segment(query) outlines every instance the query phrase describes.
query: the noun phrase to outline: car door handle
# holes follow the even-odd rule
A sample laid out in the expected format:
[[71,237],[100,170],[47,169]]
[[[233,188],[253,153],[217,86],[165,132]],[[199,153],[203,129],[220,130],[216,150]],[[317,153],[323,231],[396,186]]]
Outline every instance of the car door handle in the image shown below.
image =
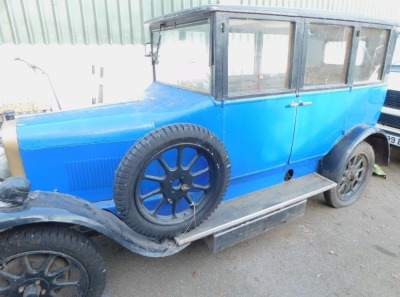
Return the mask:
[[311,105],[313,102],[311,101],[305,101],[307,102],[300,101],[299,104],[301,106]]
[[292,107],[298,107],[299,105],[299,103],[292,101],[289,106]]

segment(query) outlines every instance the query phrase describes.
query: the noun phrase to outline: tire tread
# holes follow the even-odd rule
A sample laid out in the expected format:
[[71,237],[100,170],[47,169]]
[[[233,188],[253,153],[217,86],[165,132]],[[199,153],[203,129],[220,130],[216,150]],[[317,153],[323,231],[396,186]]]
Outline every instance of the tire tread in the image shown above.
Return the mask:
[[149,152],[155,147],[168,144],[178,139],[195,139],[203,143],[207,141],[221,156],[221,163],[226,165],[223,171],[222,189],[217,200],[211,209],[207,209],[208,213],[203,215],[195,223],[191,223],[183,229],[187,231],[196,227],[206,220],[216,209],[221,202],[226,193],[228,181],[230,177],[230,162],[225,148],[221,141],[212,133],[203,127],[193,124],[179,123],[161,127],[147,134],[129,149],[125,156],[122,160],[116,172],[114,187],[114,201],[123,221],[132,229],[146,236],[161,239],[176,236],[177,232],[173,230],[169,231],[164,228],[162,232],[155,230],[154,226],[149,226],[149,222],[144,219],[138,218],[131,213],[133,207],[129,191],[134,187],[127,184],[131,182],[132,176],[137,175],[141,167],[145,165]]

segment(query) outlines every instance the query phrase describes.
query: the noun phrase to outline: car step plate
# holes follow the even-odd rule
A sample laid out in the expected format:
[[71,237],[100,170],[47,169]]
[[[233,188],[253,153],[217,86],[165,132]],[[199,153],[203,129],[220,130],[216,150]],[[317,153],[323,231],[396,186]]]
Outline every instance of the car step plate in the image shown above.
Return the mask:
[[195,241],[245,223],[258,220],[263,217],[267,217],[284,209],[288,209],[296,204],[300,204],[307,199],[335,187],[336,183],[317,174],[315,173],[296,179],[290,180],[278,185],[236,198],[222,203],[212,216],[204,223],[190,231],[179,236],[175,237],[177,244],[181,245]]

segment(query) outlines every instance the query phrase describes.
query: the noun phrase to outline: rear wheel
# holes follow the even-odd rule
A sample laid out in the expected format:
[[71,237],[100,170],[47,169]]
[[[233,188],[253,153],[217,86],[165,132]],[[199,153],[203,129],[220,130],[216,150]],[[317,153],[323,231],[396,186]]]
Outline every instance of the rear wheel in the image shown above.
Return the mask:
[[324,193],[327,203],[336,208],[344,207],[352,204],[360,198],[368,183],[372,174],[375,158],[373,149],[367,142],[360,142],[355,148],[351,154],[347,157],[347,161],[344,167],[338,171],[336,178],[332,179],[338,183],[336,187]]
[[100,297],[105,287],[105,264],[101,256],[96,249],[95,245],[85,236],[72,230],[58,227],[46,227],[28,227],[6,232],[0,235],[0,297],[38,297],[42,296],[61,297]]

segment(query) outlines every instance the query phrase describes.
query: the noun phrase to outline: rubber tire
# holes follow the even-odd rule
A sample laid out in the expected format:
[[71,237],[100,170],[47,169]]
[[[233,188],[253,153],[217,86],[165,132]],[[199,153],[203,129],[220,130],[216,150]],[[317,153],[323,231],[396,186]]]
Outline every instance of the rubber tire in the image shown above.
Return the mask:
[[[360,197],[364,191],[372,175],[375,159],[374,151],[372,147],[367,143],[363,141],[358,144],[353,151],[347,158],[344,167],[339,170],[337,176],[332,180],[338,183],[338,186],[324,193],[325,199],[327,203],[331,206],[335,208],[340,208],[348,206],[356,202]],[[349,199],[342,199],[338,191],[339,184],[345,172],[347,165],[351,159],[358,155],[363,155],[366,159],[368,163],[366,167],[367,167],[366,174],[365,178],[360,186]]]
[[[78,232],[63,227],[51,226],[24,226],[0,233],[0,265],[7,258],[22,253],[40,251],[44,251],[55,252],[68,255],[82,264],[88,274],[89,282],[89,286],[86,294],[82,297],[99,297],[103,293],[106,281],[106,268],[105,263],[96,246],[88,237]],[[20,296],[17,291],[11,296]]]
[[[159,128],[147,134],[143,138],[130,148],[122,160],[116,172],[116,176],[114,186],[114,201],[123,221],[132,229],[148,237],[158,239],[172,238],[190,230],[201,224],[205,220],[213,213],[220,203],[226,192],[228,183],[230,176],[230,162],[224,146],[220,140],[211,132],[203,127],[192,124],[175,124]],[[134,198],[136,184],[142,172],[146,167],[148,161],[159,152],[167,148],[179,144],[194,144],[206,149],[211,155],[218,169],[218,176],[216,189],[206,207],[200,212],[196,212],[194,220],[173,225],[165,225],[152,223],[142,215],[137,206]]]

